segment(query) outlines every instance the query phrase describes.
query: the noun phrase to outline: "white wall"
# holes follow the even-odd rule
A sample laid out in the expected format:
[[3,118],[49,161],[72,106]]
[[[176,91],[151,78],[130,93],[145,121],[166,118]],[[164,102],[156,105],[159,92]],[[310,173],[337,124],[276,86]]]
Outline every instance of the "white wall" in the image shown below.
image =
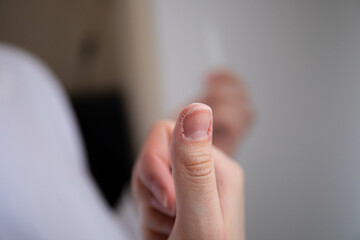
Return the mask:
[[239,151],[237,159],[244,167],[246,175],[246,193],[247,235],[250,240],[315,239],[319,240],[360,239],[360,1],[350,0],[335,1],[313,0],[296,1],[292,0],[234,0],[180,1],[154,0],[163,85],[162,94],[164,114],[195,97],[201,88],[200,78],[209,65],[204,48],[203,30],[208,22],[218,26],[222,35],[227,62],[230,66],[243,75],[249,84],[258,115],[257,124],[247,142]]

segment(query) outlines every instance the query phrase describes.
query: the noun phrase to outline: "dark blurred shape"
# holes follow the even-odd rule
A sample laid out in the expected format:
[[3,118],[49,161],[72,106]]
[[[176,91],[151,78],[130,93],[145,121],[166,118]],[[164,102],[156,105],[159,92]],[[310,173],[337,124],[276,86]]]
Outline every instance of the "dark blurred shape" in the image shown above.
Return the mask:
[[72,101],[82,134],[84,141],[89,162],[90,171],[109,205],[114,208],[119,201],[123,189],[130,178],[131,174],[133,150],[132,149],[127,117],[124,103],[122,98],[116,93],[109,93],[105,94],[99,94],[73,97]]
[[80,56],[82,61],[89,61],[89,59],[95,59],[98,55],[100,51],[100,44],[98,39],[96,38],[98,37],[92,36],[90,35],[83,39],[80,46]]

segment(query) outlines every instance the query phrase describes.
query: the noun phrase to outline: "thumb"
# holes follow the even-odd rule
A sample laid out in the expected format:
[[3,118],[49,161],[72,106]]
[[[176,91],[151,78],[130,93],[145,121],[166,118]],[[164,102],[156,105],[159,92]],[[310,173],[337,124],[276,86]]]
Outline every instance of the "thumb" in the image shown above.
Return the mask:
[[222,216],[217,188],[213,158],[212,157],[212,113],[211,108],[204,104],[195,103],[189,105],[183,110],[178,119],[173,132],[171,143],[171,162],[176,194],[176,217],[175,228],[181,228],[182,234],[191,234],[191,239],[218,239],[221,233],[222,223]]

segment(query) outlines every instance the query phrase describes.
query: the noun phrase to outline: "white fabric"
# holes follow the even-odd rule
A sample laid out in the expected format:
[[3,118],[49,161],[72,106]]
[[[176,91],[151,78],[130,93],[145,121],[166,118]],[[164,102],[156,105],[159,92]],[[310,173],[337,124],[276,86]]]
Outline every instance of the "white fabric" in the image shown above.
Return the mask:
[[95,239],[131,239],[123,225],[105,205],[87,172],[81,143],[69,104],[63,91],[56,81],[55,77],[46,69],[40,61],[22,51],[4,44],[0,44],[0,239],[4,240],[11,239],[49,240],[80,239],[88,240]]

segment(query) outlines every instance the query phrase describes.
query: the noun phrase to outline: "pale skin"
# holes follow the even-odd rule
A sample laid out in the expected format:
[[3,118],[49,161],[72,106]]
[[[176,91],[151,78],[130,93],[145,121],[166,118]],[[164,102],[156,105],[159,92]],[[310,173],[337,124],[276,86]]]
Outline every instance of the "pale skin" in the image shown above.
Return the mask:
[[141,225],[144,239],[237,239],[241,240],[245,239],[244,221],[244,175],[241,166],[232,160],[229,156],[234,150],[237,144],[244,136],[252,122],[252,109],[243,85],[235,75],[228,71],[222,70],[214,73],[208,77],[208,86],[203,101],[209,105],[198,103],[188,105],[180,114],[176,121],[165,120],[157,123],[153,126],[135,165],[132,178],[132,188],[142,220]]
[[247,87],[240,77],[230,70],[222,69],[210,73],[206,78],[207,81],[206,88],[204,95],[199,101],[206,104],[212,108],[214,121],[214,137],[213,141],[214,145],[230,156],[233,155],[239,143],[243,140],[254,121],[254,111],[248,95]]

